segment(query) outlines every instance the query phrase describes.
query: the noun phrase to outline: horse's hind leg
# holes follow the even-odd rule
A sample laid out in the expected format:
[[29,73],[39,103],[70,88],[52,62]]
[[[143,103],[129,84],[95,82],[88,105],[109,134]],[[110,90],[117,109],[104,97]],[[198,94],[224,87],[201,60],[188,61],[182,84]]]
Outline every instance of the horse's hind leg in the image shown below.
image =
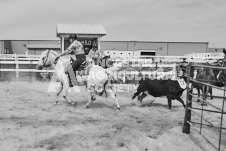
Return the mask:
[[61,85],[56,95],[57,95],[55,100],[54,104],[55,106],[58,102],[58,100],[59,96],[63,89],[63,84],[61,82]]
[[118,110],[120,110],[120,106],[118,100],[116,96],[116,94],[111,88],[107,90],[108,93],[112,98],[115,102],[117,109]]
[[90,101],[86,103],[85,107],[86,109],[89,108],[90,104],[94,101],[96,100],[96,94],[95,90],[91,92],[90,93],[91,100]]
[[209,87],[210,99],[213,100],[212,91],[212,87]]
[[200,89],[197,88],[198,96],[197,102],[200,102]]
[[205,100],[206,102],[206,96],[208,92],[208,87],[207,86],[203,86],[202,89],[202,94],[203,94],[202,98],[201,105],[206,106]]

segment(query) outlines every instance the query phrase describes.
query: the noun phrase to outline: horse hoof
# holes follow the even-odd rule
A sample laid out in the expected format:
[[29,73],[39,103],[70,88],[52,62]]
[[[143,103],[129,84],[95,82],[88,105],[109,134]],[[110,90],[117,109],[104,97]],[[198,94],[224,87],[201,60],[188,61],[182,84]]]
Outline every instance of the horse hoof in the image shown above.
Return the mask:
[[76,106],[76,102],[72,102],[71,104],[75,107]]
[[84,108],[87,109],[90,107],[86,105],[85,104]]

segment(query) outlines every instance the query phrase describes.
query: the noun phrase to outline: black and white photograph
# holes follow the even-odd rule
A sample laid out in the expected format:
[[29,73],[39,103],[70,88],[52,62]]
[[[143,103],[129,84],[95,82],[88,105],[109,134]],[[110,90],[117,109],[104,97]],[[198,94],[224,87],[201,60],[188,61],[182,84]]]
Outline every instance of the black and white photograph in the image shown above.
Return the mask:
[[0,147],[0,151],[226,151],[226,1],[222,0],[63,0],[0,0]]

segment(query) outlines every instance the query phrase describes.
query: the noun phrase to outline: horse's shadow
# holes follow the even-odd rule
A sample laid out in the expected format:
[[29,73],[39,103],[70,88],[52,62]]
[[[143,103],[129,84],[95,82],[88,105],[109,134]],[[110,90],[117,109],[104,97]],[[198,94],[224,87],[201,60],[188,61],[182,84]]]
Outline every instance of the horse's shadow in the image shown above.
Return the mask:
[[[97,100],[93,102],[92,103],[89,108],[93,109],[102,108],[110,108],[112,109],[116,106],[112,105],[114,106],[108,105],[104,104],[106,103],[100,102]],[[65,102],[66,106],[70,107],[76,107],[74,108],[79,107],[83,107],[83,109],[85,105],[88,101],[89,100],[84,100],[86,99],[79,101],[75,101],[74,100],[75,104],[74,106],[70,103],[65,101],[64,104]]]

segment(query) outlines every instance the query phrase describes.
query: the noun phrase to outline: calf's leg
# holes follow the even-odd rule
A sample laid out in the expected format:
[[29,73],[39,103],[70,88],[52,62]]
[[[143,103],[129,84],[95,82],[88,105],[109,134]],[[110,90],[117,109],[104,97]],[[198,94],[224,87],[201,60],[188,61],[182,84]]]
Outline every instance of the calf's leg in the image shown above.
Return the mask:
[[177,98],[178,101],[181,102],[185,109],[185,105],[184,102],[181,98]]
[[168,102],[168,106],[170,110],[172,106],[172,98],[169,96],[167,96]]
[[138,100],[140,101],[142,107],[142,102],[143,98],[144,98],[148,95],[144,92],[142,94],[138,96]]
[[138,89],[137,92],[135,92],[131,100],[130,99],[130,104],[132,104],[132,102],[134,99],[135,98],[142,92]]

